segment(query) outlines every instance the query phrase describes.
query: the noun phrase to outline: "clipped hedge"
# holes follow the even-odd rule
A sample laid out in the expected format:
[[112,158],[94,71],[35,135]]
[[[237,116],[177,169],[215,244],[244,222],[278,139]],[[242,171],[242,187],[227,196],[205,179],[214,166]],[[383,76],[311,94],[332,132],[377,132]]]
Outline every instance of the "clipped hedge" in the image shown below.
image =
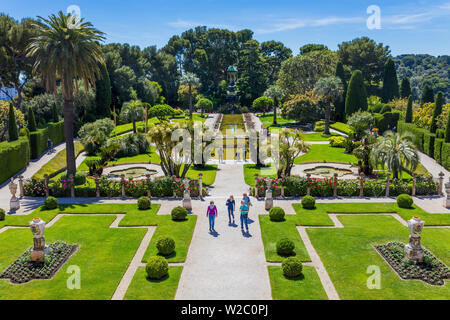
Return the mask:
[[379,132],[383,132],[387,130],[391,130],[395,127],[398,127],[398,121],[399,123],[401,113],[395,111],[393,112],[386,112],[382,114],[375,113],[374,115],[375,121],[375,126],[381,131]]
[[61,121],[57,123],[50,123],[45,127],[38,130],[30,133],[30,142],[31,156],[30,154],[31,159],[35,159],[39,158],[42,153],[47,149],[47,141],[49,137],[52,141],[54,146],[61,143],[65,141],[64,130],[64,123],[65,122]]
[[450,170],[450,143],[446,143],[444,142],[442,146],[441,157],[442,165],[448,170]]
[[413,134],[414,138],[414,142],[419,149],[420,151],[424,152],[424,135],[428,132],[426,129],[420,128],[411,123],[406,123],[402,121],[398,121],[398,132],[400,133],[409,132]]
[[424,135],[424,142],[423,149],[426,154],[431,157],[434,157],[434,150],[435,138],[435,134],[433,134],[427,131]]
[[18,140],[11,142],[4,142],[0,143],[0,183],[4,182],[26,167],[28,165],[30,158],[30,146],[28,138],[25,136],[20,136]]
[[434,158],[437,162],[442,163],[442,159],[441,154],[442,156],[442,148],[445,140],[444,139],[436,138],[434,142]]

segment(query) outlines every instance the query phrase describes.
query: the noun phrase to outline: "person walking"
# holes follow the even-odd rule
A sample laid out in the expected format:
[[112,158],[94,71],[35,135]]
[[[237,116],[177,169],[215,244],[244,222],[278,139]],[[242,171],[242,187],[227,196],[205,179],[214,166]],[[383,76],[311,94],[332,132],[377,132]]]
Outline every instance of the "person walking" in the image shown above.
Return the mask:
[[245,204],[248,208],[248,212],[251,205],[252,207],[251,201],[246,192],[245,194],[244,192],[243,196],[243,200]]
[[235,222],[235,218],[234,214],[235,208],[235,202],[234,197],[232,194],[229,199],[227,199],[226,205],[228,209],[229,223],[230,225],[231,223],[231,217],[233,220],[233,225]]
[[219,163],[223,163],[223,157],[224,151],[222,147],[220,147],[218,152],[219,158]]
[[51,139],[49,138],[48,137],[47,144],[48,148],[48,152],[50,155],[53,151],[53,144]]
[[238,163],[240,160],[240,151],[241,150],[237,149],[236,156]]
[[208,207],[207,212],[207,216],[209,219],[209,231],[212,232],[214,231],[215,233],[214,225],[215,227],[215,219],[218,215],[218,211],[216,206],[214,205],[214,201],[211,201],[209,206]]
[[244,200],[242,201],[241,202],[240,211],[241,229],[243,233],[244,231],[244,226],[245,224],[246,232],[249,233],[248,223],[248,219],[249,207],[246,205]]

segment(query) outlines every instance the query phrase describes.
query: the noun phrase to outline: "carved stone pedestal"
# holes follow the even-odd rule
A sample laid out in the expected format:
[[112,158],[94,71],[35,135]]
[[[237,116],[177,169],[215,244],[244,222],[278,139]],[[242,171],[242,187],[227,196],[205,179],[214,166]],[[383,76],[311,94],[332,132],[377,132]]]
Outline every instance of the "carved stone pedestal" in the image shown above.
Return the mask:
[[424,252],[421,246],[421,237],[420,235],[423,229],[425,222],[418,217],[414,217],[408,221],[408,227],[410,232],[409,243],[405,247],[405,258],[409,258],[409,259],[414,261],[423,262],[424,258]]

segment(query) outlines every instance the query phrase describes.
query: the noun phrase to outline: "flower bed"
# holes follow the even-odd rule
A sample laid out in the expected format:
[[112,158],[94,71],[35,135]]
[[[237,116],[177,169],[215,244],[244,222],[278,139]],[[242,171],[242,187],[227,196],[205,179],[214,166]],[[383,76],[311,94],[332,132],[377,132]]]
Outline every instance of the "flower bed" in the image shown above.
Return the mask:
[[[271,188],[273,197],[275,197],[281,195],[281,189],[284,183],[284,179],[280,179],[276,178],[277,179],[270,179],[271,181]],[[267,183],[266,178],[258,178],[256,181],[256,186],[255,186],[258,190],[258,196],[263,197],[265,196],[267,189]]]
[[404,247],[406,246],[402,243],[396,242],[391,242],[385,245],[378,245],[374,247],[396,272],[402,279],[409,280],[415,279],[420,280],[432,285],[441,286],[445,284],[445,279],[450,279],[450,269],[439,260],[430,252],[424,248],[424,262],[422,263],[413,262],[405,258]]
[[31,264],[31,248],[29,249],[17,259],[5,270],[0,275],[0,279],[10,279],[11,283],[19,284],[28,282],[37,279],[51,279],[70,257],[79,247],[78,245],[70,245],[60,241],[48,245],[48,254],[45,255],[45,260],[44,264],[38,265]]

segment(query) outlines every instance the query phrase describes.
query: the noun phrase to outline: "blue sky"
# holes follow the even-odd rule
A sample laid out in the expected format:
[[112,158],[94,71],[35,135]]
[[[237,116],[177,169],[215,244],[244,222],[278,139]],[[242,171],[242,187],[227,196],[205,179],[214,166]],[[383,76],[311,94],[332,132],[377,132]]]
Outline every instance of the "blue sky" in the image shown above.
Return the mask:
[[[47,16],[60,10],[66,11],[70,5],[78,5],[81,11],[81,16],[90,21],[99,29],[107,34],[107,42],[125,42],[143,47],[153,45],[164,46],[172,35],[181,33],[186,29],[200,25],[225,28],[236,31],[247,27],[255,32],[254,38],[260,41],[275,40],[283,42],[296,53],[301,46],[307,43],[322,43],[334,50],[339,43],[365,35],[390,46],[393,55],[408,53],[426,53],[434,55],[450,54],[450,0],[418,1],[334,0],[194,0],[107,0],[68,0],[0,0],[0,12],[6,13],[18,19],[25,17]],[[366,22],[369,16],[366,11],[370,5],[377,5],[381,11],[381,29],[368,30]]]

